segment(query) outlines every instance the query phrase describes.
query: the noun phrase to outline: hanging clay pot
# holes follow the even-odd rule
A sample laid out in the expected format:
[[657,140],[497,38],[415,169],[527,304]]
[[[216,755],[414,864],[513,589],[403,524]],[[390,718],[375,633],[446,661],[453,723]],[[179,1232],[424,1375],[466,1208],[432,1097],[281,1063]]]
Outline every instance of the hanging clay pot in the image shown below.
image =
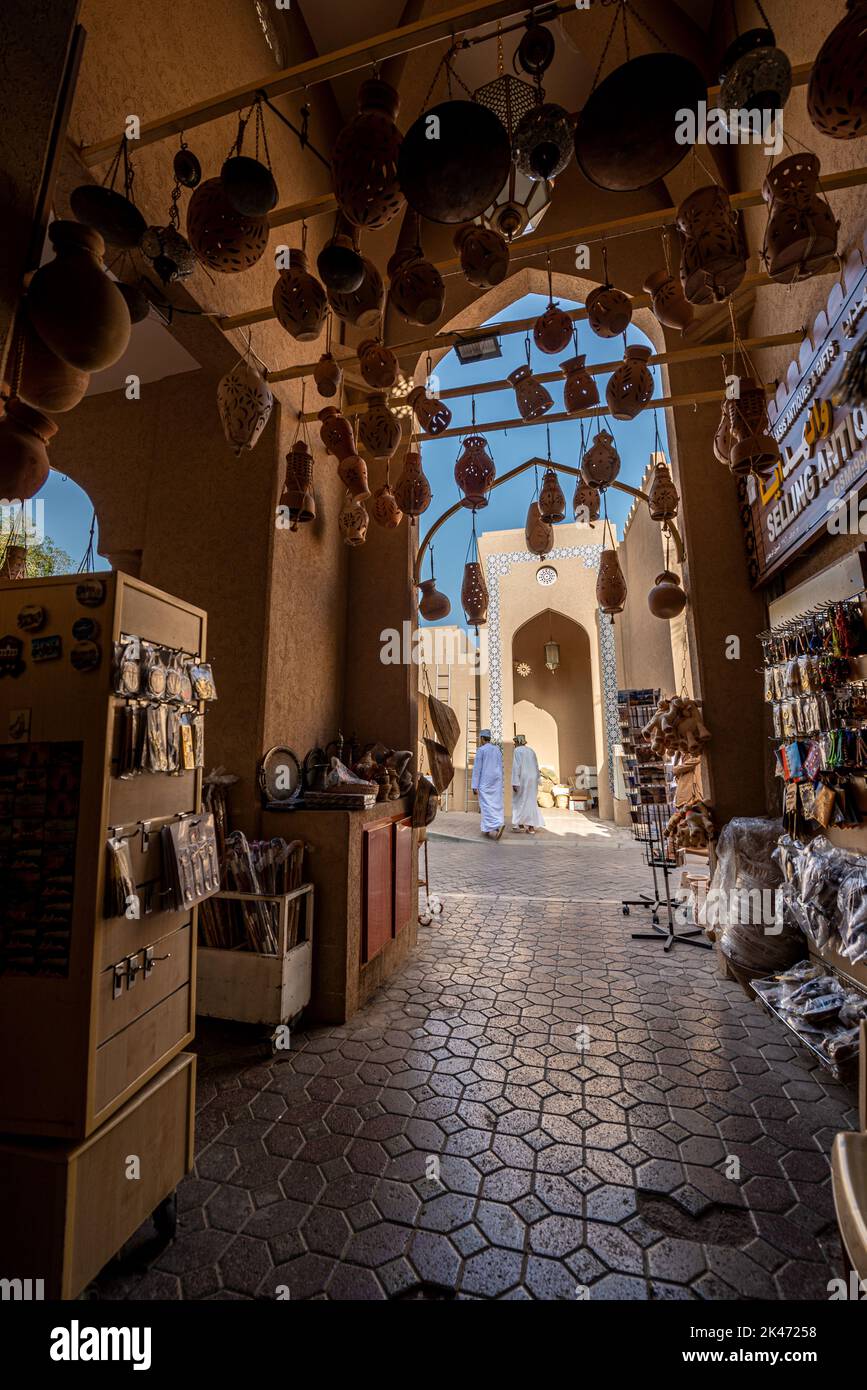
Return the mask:
[[113,189],[95,184],[85,184],[75,188],[70,195],[70,208],[75,219],[98,233],[105,244],[130,249],[137,247],[146,229],[146,221],[140,211],[127,197]]
[[353,497],[362,498],[369,496],[368,474],[366,464],[360,456],[352,454],[342,456],[339,462],[337,471],[340,478],[347,490]]
[[199,185],[192,194],[187,211],[187,237],[199,260],[211,270],[220,273],[238,273],[251,267],[261,258],[267,247],[270,227],[266,216],[246,216],[238,212],[228,199],[220,178],[212,178]]
[[576,523],[590,525],[598,519],[601,509],[601,495],[599,489],[587,483],[583,478],[579,478],[576,483],[573,498],[573,517]]
[[827,37],[813,63],[807,93],[807,109],[813,125],[826,136],[835,139],[853,139],[863,135],[867,129],[867,70],[865,66],[865,31],[867,27],[867,3],[863,0],[847,0],[847,13]]
[[606,547],[602,550],[596,586],[596,595],[599,606],[603,612],[612,616],[623,611],[627,596],[627,586],[619,562],[616,549]]
[[436,589],[436,581],[434,577],[420,582],[421,597],[418,605],[420,614],[429,621],[437,621],[448,616],[451,610],[449,598]]
[[525,526],[525,539],[527,547],[530,552],[539,556],[544,556],[550,552],[554,544],[554,533],[552,525],[542,520],[538,502],[534,500],[529,505]]
[[693,306],[685,299],[680,282],[664,268],[656,271],[645,280],[643,288],[651,296],[653,313],[661,325],[679,330],[686,336],[695,325]]
[[9,580],[22,580],[27,578],[27,547],[23,545],[10,545],[6,546],[0,566],[0,579]]
[[432,497],[430,484],[422,469],[421,453],[410,449],[405,456],[403,470],[395,485],[394,494],[397,504],[403,513],[414,518],[420,515],[429,507]]
[[18,393],[20,399],[33,408],[53,414],[62,413],[74,408],[82,400],[90,381],[90,374],[70,366],[48,348],[29,323],[24,330],[24,336],[21,378]]
[[382,278],[376,266],[366,257],[362,257],[363,271],[362,279],[357,288],[350,292],[340,292],[328,288],[328,301],[337,317],[351,325],[361,327],[372,327],[379,323],[384,302],[385,294]]
[[404,518],[387,478],[385,483],[374,492],[371,508],[373,519],[381,526],[386,529],[396,529]]
[[374,393],[370,396],[367,410],[359,417],[358,434],[360,442],[375,459],[390,459],[398,448],[402,434],[400,422],[387,405],[385,393]]
[[678,616],[686,606],[686,596],[681,586],[679,578],[674,572],[666,571],[656,577],[654,587],[648,592],[648,606],[654,617],[669,621]]
[[27,310],[31,324],[48,348],[70,366],[84,372],[99,371],[111,366],[122,356],[128,344],[131,331],[130,315],[123,297],[103,268],[104,243],[99,233],[77,222],[58,220],[49,225],[48,233],[56,258],[38,268],[31,280],[27,295]]
[[378,78],[370,78],[360,85],[357,100],[358,111],[339,133],[333,149],[332,166],[335,196],[340,209],[349,222],[357,226],[376,228],[385,226],[404,208],[405,202],[398,177],[398,160],[402,138],[396,122],[401,102],[397,90]]
[[804,279],[821,272],[836,253],[838,225],[828,204],[819,194],[820,163],[815,155],[802,151],[783,160],[769,171],[762,184],[762,195],[770,210],[764,239],[763,256],[771,279],[784,283]]
[[631,344],[626,347],[623,361],[612,374],[606,386],[606,399],[610,414],[617,420],[632,420],[653,396],[653,378],[646,364],[652,349],[643,345]]
[[553,399],[547,389],[534,375],[529,365],[523,364],[507,376],[515,391],[517,406],[522,419],[530,421],[540,418],[553,406]]
[[533,332],[534,342],[539,350],[548,354],[557,354],[564,350],[573,338],[573,322],[569,315],[556,304],[552,302],[534,325]]
[[720,421],[714,436],[713,452],[718,461],[726,466],[730,465],[731,453],[734,443],[732,435],[727,406],[727,402],[723,401]]
[[660,522],[668,522],[676,517],[679,506],[679,495],[666,462],[663,459],[655,463],[653,480],[648,493],[648,506],[651,519]]
[[769,432],[765,391],[753,378],[743,376],[740,380],[740,397],[727,400],[726,407],[730,429],[734,441],[729,462],[732,473],[740,477],[753,471],[761,477],[771,477],[780,459],[779,447]]
[[351,294],[359,288],[365,276],[364,261],[350,237],[341,233],[333,236],[320,252],[317,261],[317,268],[321,281],[329,293]]
[[359,344],[358,353],[361,374],[365,382],[374,389],[384,391],[394,386],[399,374],[399,365],[393,352],[377,339],[365,339]]
[[357,453],[357,448],[354,431],[351,423],[336,406],[326,406],[321,409],[318,417],[321,421],[320,439],[327,452],[337,459],[341,460]]
[[454,473],[456,483],[463,494],[462,505],[473,510],[488,506],[488,494],[496,476],[496,469],[488,448],[487,440],[482,435],[469,435],[464,439],[461,452],[456,462]]
[[610,285],[597,285],[588,295],[586,301],[586,308],[589,326],[599,337],[608,338],[619,336],[624,333],[632,318],[632,303],[627,295]]
[[541,519],[544,523],[553,524],[560,522],[565,518],[566,508],[566,500],[554,469],[549,467],[544,474],[539,499],[539,511]]
[[12,397],[6,403],[5,413],[0,421],[0,497],[8,502],[29,500],[38,492],[47,480],[50,469],[47,447],[57,431],[57,424],[41,412]]
[[579,355],[559,364],[566,379],[564,389],[564,405],[567,412],[573,414],[589,408],[599,403],[598,388],[594,377],[588,371],[585,365],[585,355]]
[[462,273],[467,281],[476,288],[484,289],[493,288],[504,280],[508,272],[510,255],[508,243],[500,233],[474,223],[470,223],[459,228],[454,237],[454,245],[460,256]]
[[407,399],[415,414],[417,422],[422,430],[433,435],[437,435],[444,431],[450,423],[452,418],[452,413],[448,406],[437,399],[428,397],[424,386],[417,386],[409,394]]
[[369,516],[361,498],[348,492],[338,517],[338,529],[345,544],[355,547],[364,544],[369,522]]
[[225,194],[233,209],[244,217],[264,218],[275,207],[278,200],[278,190],[271,170],[257,159],[237,153],[226,159],[221,167],[220,180]]
[[477,627],[486,622],[489,598],[481,563],[476,560],[465,565],[461,591],[461,600],[466,620],[469,624]]
[[407,201],[416,213],[435,222],[452,224],[472,221],[494,202],[507,180],[512,160],[510,139],[505,127],[494,112],[476,101],[450,100],[422,112],[405,134],[398,160],[399,184]]
[[747,258],[741,223],[731,204],[727,193],[715,183],[694,191],[679,206],[676,219],[681,241],[680,279],[686,299],[692,304],[703,305],[727,299],[740,285],[746,273]]
[[297,532],[299,524],[311,523],[315,518],[316,509],[313,491],[313,460],[305,441],[298,439],[286,456],[286,472],[284,485],[279,504],[281,509],[286,509],[290,518],[290,529]]
[[582,475],[585,481],[592,486],[603,489],[611,484],[619,474],[621,460],[611,435],[606,431],[599,431],[593,443],[585,453],[580,465]]
[[396,251],[389,261],[386,269],[390,280],[390,302],[407,322],[425,326],[432,325],[441,317],[444,309],[446,289],[442,277],[436,267],[424,257],[420,249],[415,246]]
[[232,446],[236,455],[253,448],[267,425],[273,406],[273,395],[262,374],[247,359],[241,359],[219,382],[217,394],[217,405],[225,437]]
[[313,341],[320,336],[327,315],[327,301],[325,291],[318,281],[309,273],[306,251],[293,247],[289,252],[289,266],[280,271],[272,293],[272,305],[279,323],[292,338],[301,342]]
[[342,368],[330,352],[324,352],[314,368],[313,377],[319,395],[328,398],[333,397],[339,393],[343,378]]

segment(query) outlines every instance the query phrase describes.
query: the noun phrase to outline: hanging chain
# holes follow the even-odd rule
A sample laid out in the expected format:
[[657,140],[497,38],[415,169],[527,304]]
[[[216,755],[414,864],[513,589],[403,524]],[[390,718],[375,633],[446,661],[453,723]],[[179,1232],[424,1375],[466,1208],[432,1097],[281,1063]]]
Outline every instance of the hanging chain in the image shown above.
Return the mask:
[[307,242],[308,238],[308,225],[306,219],[302,220],[301,235],[301,248],[302,252],[306,253]]
[[548,288],[549,298],[549,306],[553,306],[553,291],[552,270],[550,250],[546,255]]
[[551,445],[550,426],[546,421],[547,458],[548,463],[551,464]]
[[476,399],[474,393],[471,398],[471,422],[473,430],[475,430],[476,424]]
[[603,268],[604,284],[606,288],[610,288],[610,283],[608,273],[608,252],[603,235],[601,247],[601,252],[603,264]]
[[766,13],[760,0],[755,0],[756,7],[766,28],[772,32],[771,26]]
[[680,691],[681,697],[687,697],[687,660],[688,656],[687,639],[687,631],[686,624],[684,624],[682,650],[681,686]]

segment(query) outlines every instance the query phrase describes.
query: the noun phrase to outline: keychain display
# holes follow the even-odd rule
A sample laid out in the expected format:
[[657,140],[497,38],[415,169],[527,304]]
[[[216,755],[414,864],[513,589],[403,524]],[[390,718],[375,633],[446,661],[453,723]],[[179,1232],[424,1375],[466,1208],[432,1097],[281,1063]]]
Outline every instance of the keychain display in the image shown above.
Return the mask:
[[104,911],[107,918],[124,917],[136,895],[129,840],[116,835],[109,838],[107,846],[108,858],[105,891],[105,904]]
[[184,816],[161,829],[161,839],[163,860],[164,888],[173,904],[175,910],[187,910],[220,890],[220,875],[214,817],[209,811],[200,815]]
[[117,776],[128,779],[143,772],[176,775],[204,768],[204,717],[199,707],[200,702],[217,699],[216,688],[211,665],[178,649],[163,647],[130,634],[123,634],[114,645],[114,692],[126,700],[119,712],[119,735],[117,757]]

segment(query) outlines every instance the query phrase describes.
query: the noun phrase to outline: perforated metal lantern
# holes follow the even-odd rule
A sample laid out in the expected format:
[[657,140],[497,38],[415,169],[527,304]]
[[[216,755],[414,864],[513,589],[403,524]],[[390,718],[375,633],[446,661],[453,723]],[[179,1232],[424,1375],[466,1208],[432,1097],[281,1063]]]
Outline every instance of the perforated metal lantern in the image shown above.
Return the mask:
[[398,176],[398,159],[403,138],[396,124],[400,103],[398,92],[386,82],[373,78],[363,82],[359,90],[357,113],[340,132],[334,146],[332,165],[335,195],[338,205],[348,221],[357,226],[377,228],[384,226],[400,213],[405,203]]
[[[515,159],[511,157],[499,185],[483,211],[484,225],[500,234],[508,241],[536,230],[551,202],[554,183],[548,178],[530,175],[519,168]],[[475,99],[489,108],[497,117],[506,131],[512,152],[516,133],[523,118],[530,115],[538,106],[538,95],[536,87],[508,73],[476,90]]]
[[518,172],[535,181],[556,178],[568,165],[574,152],[574,126],[571,116],[561,106],[551,103],[542,103],[526,113],[518,123],[513,135],[512,150]]
[[303,342],[312,341],[320,336],[325,322],[327,311],[327,299],[323,287],[309,271],[306,254],[302,249],[292,248],[289,252],[289,266],[280,271],[272,295],[272,306],[280,324],[293,339]]
[[191,274],[196,266],[196,255],[190,244],[172,224],[164,226],[154,226],[147,228],[141,239],[140,246],[142,253],[152,264],[161,281],[166,285]]
[[776,46],[773,31],[767,28],[759,28],[742,32],[728,49],[723,57],[720,74],[720,91],[718,104],[724,126],[729,127],[729,112],[761,111],[776,112],[784,107],[791,91],[792,79],[791,63],[785,53]]

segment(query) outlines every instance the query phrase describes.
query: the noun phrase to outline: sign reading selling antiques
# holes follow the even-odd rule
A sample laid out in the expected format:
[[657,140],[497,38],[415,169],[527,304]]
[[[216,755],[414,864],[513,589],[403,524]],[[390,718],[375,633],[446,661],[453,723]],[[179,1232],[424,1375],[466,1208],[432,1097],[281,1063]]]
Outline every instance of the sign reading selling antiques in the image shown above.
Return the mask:
[[771,477],[764,481],[753,475],[741,481],[739,491],[752,584],[761,585],[807,545],[821,535],[850,530],[848,499],[855,496],[867,479],[867,407],[833,404],[833,395],[845,369],[846,358],[867,325],[867,269],[860,257],[852,257],[846,267],[843,299],[837,282],[828,300],[827,327],[790,394],[777,393],[777,406],[769,402],[770,431],[780,447],[781,459]]

